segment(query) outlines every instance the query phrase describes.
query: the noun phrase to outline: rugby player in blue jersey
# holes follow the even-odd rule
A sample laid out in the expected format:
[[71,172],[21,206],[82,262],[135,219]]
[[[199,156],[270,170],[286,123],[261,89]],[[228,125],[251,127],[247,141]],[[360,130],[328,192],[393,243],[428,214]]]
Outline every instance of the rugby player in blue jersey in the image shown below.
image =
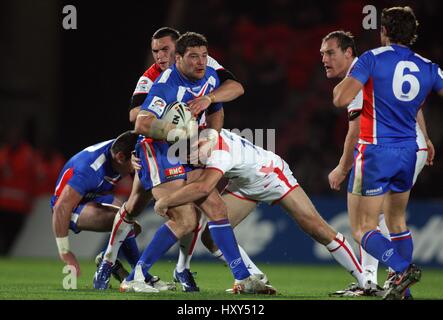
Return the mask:
[[[60,258],[68,265],[74,266],[78,275],[80,274],[80,266],[74,254],[70,249],[68,233],[69,229],[75,233],[82,231],[108,232],[112,230],[112,225],[121,203],[112,193],[117,182],[123,177],[134,171],[130,161],[131,152],[134,148],[138,137],[136,133],[129,131],[121,134],[117,139],[102,142],[86,148],[72,157],[64,166],[57,181],[56,187],[50,203],[53,214],[52,223]],[[134,266],[139,257],[139,252],[135,240],[134,224],[130,232],[123,241],[122,249],[129,263]],[[118,262],[112,271],[121,280],[128,274]],[[137,225],[138,234],[141,228]]]
[[[405,212],[413,183],[418,146],[416,140],[416,123],[417,113],[430,91],[434,91],[443,97],[443,71],[435,64],[408,48],[416,41],[418,23],[412,9],[408,7],[393,7],[383,10],[381,20],[381,47],[365,52],[354,65],[347,77],[334,88],[334,104],[338,107],[345,107],[351,103],[360,90],[363,90],[363,107],[361,115],[359,140],[354,153],[354,162],[347,191],[358,196],[357,207],[362,221],[362,232],[358,239],[363,248],[374,257],[394,270],[396,275],[383,299],[402,299],[409,287],[420,280],[421,270],[415,265],[411,263],[413,250],[412,236],[406,224]],[[392,242],[387,239],[377,230],[378,218],[382,208],[384,213],[387,225],[391,233]]]
[[[203,35],[189,32],[180,37],[176,43],[176,64],[164,71],[154,83],[137,117],[135,131],[147,137],[136,146],[137,156],[142,160],[142,167],[135,179],[131,195],[116,217],[110,242],[102,263],[97,270],[93,286],[98,289],[106,289],[109,281],[110,270],[115,262],[119,241],[127,235],[133,217],[141,211],[146,203],[145,199],[150,189],[155,199],[159,198],[184,186],[191,167],[182,165],[179,160],[168,156],[169,142],[175,142],[177,138],[190,138],[196,134],[197,123],[192,121],[180,128],[161,119],[166,106],[175,101],[187,101],[209,94],[221,84],[214,68],[207,66],[208,44]],[[123,289],[125,291],[132,290],[140,292],[159,292],[154,288],[150,288],[144,280],[150,277],[149,270],[152,266],[178,239],[194,230],[197,224],[197,217],[193,204],[188,204],[168,210],[170,218],[156,233],[137,264]],[[224,255],[236,280],[244,283],[245,293],[275,293],[274,289],[268,287],[250,274],[241,257],[234,234],[228,220],[226,207],[217,191],[213,191],[201,207],[210,220],[209,225],[216,225],[211,230],[212,237]],[[206,122],[209,127],[219,132],[223,125],[223,111],[221,103],[213,103],[205,110]],[[194,170],[189,179],[198,175],[200,170]]]

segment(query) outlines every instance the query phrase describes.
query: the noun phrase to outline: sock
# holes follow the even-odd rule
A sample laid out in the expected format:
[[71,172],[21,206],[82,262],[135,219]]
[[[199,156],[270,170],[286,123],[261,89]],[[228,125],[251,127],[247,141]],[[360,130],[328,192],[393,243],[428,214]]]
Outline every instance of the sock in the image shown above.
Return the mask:
[[128,262],[131,266],[133,268],[134,268],[139,259],[140,255],[140,254],[136,241],[134,231],[132,230],[124,241],[120,249]]
[[[377,277],[378,267],[379,261],[376,259],[371,255],[364,250],[360,244],[360,254],[361,258],[360,262],[363,270],[363,273],[366,279],[366,284],[369,280],[370,281],[375,284],[378,284]],[[379,227],[377,230],[380,231]]]
[[361,250],[360,249],[361,255],[361,264],[365,278],[365,282],[371,281],[372,283],[377,284],[378,284],[377,280],[378,264],[378,260],[373,257],[368,253],[360,246]]
[[149,280],[152,276],[148,273],[153,264],[161,257],[176,243],[178,239],[165,223],[157,231],[149,244],[146,248],[138,261],[135,269],[133,269],[127,279],[129,281],[133,280],[135,275],[136,271],[141,271],[146,280]]
[[341,233],[337,233],[335,237],[326,247],[336,261],[341,265],[358,281],[359,287],[364,288],[365,280],[361,266],[358,261],[350,245]]
[[250,276],[250,274],[243,261],[241,257],[235,237],[231,226],[228,219],[222,219],[224,220],[212,221],[208,221],[209,228],[212,238],[216,244],[223,254],[230,268],[233,275],[236,280],[242,280]]
[[362,238],[361,243],[363,248],[370,254],[393,269],[397,272],[402,272],[407,269],[409,265],[408,261],[401,257],[390,241],[383,236],[379,231],[375,230],[369,230]]
[[211,254],[216,258],[224,262],[226,262],[226,260],[223,255],[223,254],[220,250],[219,248],[218,250],[212,253]]
[[254,263],[250,258],[243,248],[239,245],[238,247],[243,261],[251,274],[263,274],[263,273]]
[[133,224],[128,220],[126,220],[127,214],[124,203],[115,216],[112,230],[109,242],[105,253],[103,259],[114,264],[117,258],[119,250],[123,242],[127,237],[129,233],[133,228]]
[[385,219],[384,214],[380,214],[379,219],[379,226],[378,226],[381,232],[386,238],[390,239],[389,237],[390,233],[386,224],[386,223]]
[[178,272],[182,272],[186,269],[190,269],[190,262],[198,239],[201,234],[202,227],[203,226],[199,224],[195,230],[191,233],[184,236],[179,240],[179,257],[177,262],[176,269]]
[[[396,250],[397,250],[401,257],[403,257],[409,264],[412,262],[413,248],[413,241],[411,233],[408,229],[406,231],[399,233],[391,233],[390,235],[392,244]],[[405,293],[406,296],[410,295],[410,291],[408,287]]]

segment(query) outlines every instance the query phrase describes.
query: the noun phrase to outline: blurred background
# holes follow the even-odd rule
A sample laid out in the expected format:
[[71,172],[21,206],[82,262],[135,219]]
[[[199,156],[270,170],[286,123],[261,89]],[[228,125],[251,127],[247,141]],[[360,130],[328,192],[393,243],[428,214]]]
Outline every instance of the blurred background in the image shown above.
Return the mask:
[[[336,110],[332,104],[332,90],[337,81],[326,78],[319,51],[322,38],[331,31],[342,29],[353,32],[360,54],[379,45],[379,30],[364,30],[362,8],[369,3],[377,8],[377,27],[382,8],[395,5],[408,5],[413,8],[420,23],[418,40],[412,49],[427,58],[443,66],[443,47],[437,32],[442,18],[443,3],[439,1],[324,1],[306,2],[279,0],[258,2],[223,0],[181,0],[111,2],[107,1],[19,0],[1,0],[0,5],[0,188],[0,234],[3,238],[1,255],[57,255],[51,229],[48,199],[53,190],[60,170],[66,160],[85,147],[114,137],[131,127],[128,118],[129,102],[138,79],[151,64],[150,39],[154,31],[163,26],[170,26],[182,31],[195,31],[207,35],[210,55],[235,74],[245,88],[245,96],[225,105],[225,128],[276,129],[276,152],[290,164],[296,177],[324,216],[337,228],[347,232],[346,203],[346,187],[339,192],[330,191],[326,176],[338,164],[348,124],[346,112]],[[435,165],[423,170],[413,190],[408,211],[410,220],[416,231],[416,246],[429,249],[421,262],[443,267],[443,237],[438,238],[438,232],[443,226],[443,195],[440,187],[443,176],[443,114],[442,101],[435,95],[430,95],[424,109],[429,134],[436,148]],[[257,242],[245,226],[240,241],[249,241],[251,254],[261,260],[273,260],[312,262],[329,261],[326,255],[317,254],[312,242],[283,215],[276,213],[279,209],[262,206],[255,217],[248,221],[250,229],[261,224],[267,237],[258,250],[252,247]],[[63,29],[63,7],[73,4],[77,11],[77,30]],[[307,247],[295,253],[280,243],[302,241]],[[29,248],[29,239],[40,238],[39,248]],[[84,256],[91,256],[95,248],[78,246],[85,250]],[[126,184],[119,191],[122,196],[128,195],[130,185]],[[151,228],[159,218],[148,217]],[[432,241],[425,237],[434,234]],[[47,250],[40,250],[45,242]]]

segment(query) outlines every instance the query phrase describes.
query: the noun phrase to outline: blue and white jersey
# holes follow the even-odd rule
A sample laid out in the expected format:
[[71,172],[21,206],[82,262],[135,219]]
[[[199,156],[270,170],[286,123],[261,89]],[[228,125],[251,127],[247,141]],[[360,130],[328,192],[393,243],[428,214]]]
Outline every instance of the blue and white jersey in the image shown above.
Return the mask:
[[112,168],[112,157],[110,149],[114,140],[102,142],[86,148],[72,157],[64,166],[57,181],[55,191],[51,199],[51,206],[54,206],[58,198],[67,184],[83,196],[82,202],[89,201],[112,192],[116,184],[121,178],[120,174]]
[[[142,105],[141,109],[149,112],[155,115],[157,118],[161,118],[167,105],[173,102],[178,101],[186,103],[196,98],[208,94],[221,85],[215,69],[211,66],[207,66],[206,69],[205,75],[202,79],[195,81],[190,81],[181,75],[174,64],[174,65],[164,71],[157,79],[151,88],[147,97]],[[210,105],[206,112],[210,114],[219,110],[222,108],[222,103],[216,103]]]
[[369,144],[395,144],[399,146],[416,146],[416,118],[417,112],[431,90],[438,91],[443,88],[443,72],[437,65],[415,53],[407,47],[396,45],[390,45],[365,52],[354,65],[349,75],[364,84],[363,93],[363,109],[361,115],[360,143]]

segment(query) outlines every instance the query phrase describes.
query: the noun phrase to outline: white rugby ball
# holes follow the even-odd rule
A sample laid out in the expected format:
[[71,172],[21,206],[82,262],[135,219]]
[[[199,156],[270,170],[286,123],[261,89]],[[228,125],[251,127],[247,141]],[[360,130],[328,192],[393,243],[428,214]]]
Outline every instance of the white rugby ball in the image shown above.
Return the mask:
[[167,105],[163,114],[162,119],[177,126],[178,127],[184,126],[191,120],[192,116],[190,109],[187,105],[186,103],[177,101]]

